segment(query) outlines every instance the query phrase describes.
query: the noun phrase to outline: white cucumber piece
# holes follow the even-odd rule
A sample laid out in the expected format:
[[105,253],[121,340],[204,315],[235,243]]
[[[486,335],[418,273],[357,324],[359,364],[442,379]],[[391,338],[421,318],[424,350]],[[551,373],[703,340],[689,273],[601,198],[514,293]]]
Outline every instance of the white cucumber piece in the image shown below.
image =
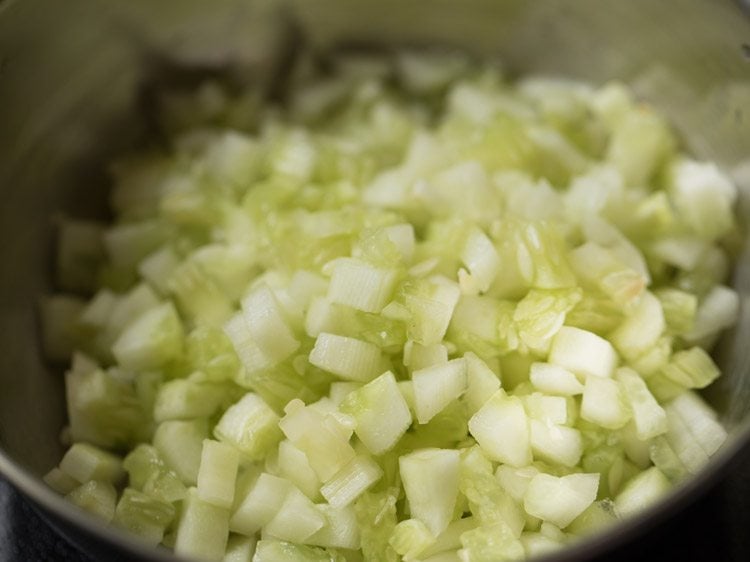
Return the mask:
[[469,416],[475,414],[493,394],[499,390],[501,386],[501,380],[487,364],[475,354],[471,352],[464,353],[464,359],[466,363],[466,369],[467,387],[463,398],[466,404]]
[[327,504],[317,504],[317,509],[325,518],[325,525],[305,540],[306,544],[328,548],[339,548],[353,550],[359,549],[361,545],[359,528],[355,510],[352,505],[337,508]]
[[705,388],[720,375],[720,370],[711,357],[705,350],[698,346],[675,352],[668,363],[661,370],[661,374],[671,381],[685,388]]
[[153,444],[168,467],[174,471],[184,484],[194,486],[197,482],[203,444],[203,440],[208,437],[208,425],[206,419],[199,419],[190,421],[167,421],[162,423],[157,427],[153,440]]
[[524,500],[524,507],[528,514],[550,522],[562,529],[566,527],[588,507],[593,503],[596,498],[599,482],[599,473],[589,474],[581,473],[561,477],[557,477],[547,474],[539,474],[532,479],[528,486]]
[[698,162],[687,158],[680,158],[673,163],[669,171],[671,180],[668,187],[671,199],[678,213],[692,231],[709,240],[716,239],[731,230],[734,220],[731,208],[737,197],[737,189],[730,179],[720,171],[715,164]]
[[448,351],[447,347],[441,344],[434,344],[425,346],[410,340],[404,346],[404,358],[403,363],[412,372],[436,365],[444,364],[448,362]]
[[251,337],[263,355],[274,365],[284,360],[297,350],[300,344],[283,316],[281,309],[273,293],[266,285],[261,285],[242,299],[242,312]]
[[225,389],[220,386],[212,384],[205,384],[186,379],[175,379],[165,383],[158,388],[155,399],[153,416],[156,422],[171,420],[190,419],[212,416],[219,408],[226,395]]
[[484,452],[493,460],[519,467],[525,466],[531,462],[531,450],[529,420],[520,398],[513,396],[509,396],[501,389],[494,394],[471,418],[468,424],[470,433],[477,441]]
[[279,475],[289,480],[311,499],[316,500],[319,496],[319,490],[321,486],[320,480],[310,464],[306,455],[289,441],[285,439],[279,443],[277,463]]
[[177,555],[192,558],[209,561],[221,561],[224,556],[229,534],[229,511],[201,500],[196,490],[192,487],[188,492],[188,496],[183,505],[177,529],[174,550]]
[[584,387],[574,373],[560,366],[549,363],[536,362],[531,364],[529,378],[534,387],[543,392],[549,394],[565,396],[573,396],[583,393]]
[[408,337],[414,341],[426,346],[441,342],[444,338],[457,304],[461,295],[461,291],[458,284],[444,277],[436,276],[418,282],[404,294],[404,304],[410,315],[410,320],[407,325]]
[[688,391],[677,397],[664,406],[668,413],[675,413],[689,429],[696,441],[708,456],[712,456],[726,440],[728,436],[727,431],[717,420],[717,415],[696,393]]
[[264,472],[259,475],[232,513],[229,523],[231,531],[248,536],[253,536],[270,521],[277,513],[284,501],[288,492],[293,488],[293,484],[286,479],[277,477]]
[[297,543],[304,543],[308,538],[325,525],[326,521],[325,516],[321,513],[307,496],[294,486],[292,485],[278,510],[271,520],[266,523],[263,528],[263,533],[287,541]]
[[633,370],[626,367],[617,369],[615,377],[619,383],[632,412],[637,436],[639,440],[646,441],[658,435],[665,433],[667,428],[666,414],[649,390],[644,380]]
[[566,369],[581,377],[611,377],[617,362],[617,355],[611,344],[603,338],[591,332],[573,327],[563,326],[553,338],[548,358],[548,362]]
[[434,540],[425,550],[420,553],[420,560],[428,560],[443,553],[448,553],[454,556],[456,550],[462,547],[460,537],[464,533],[477,527],[478,523],[477,519],[472,516],[452,520],[446,529],[434,539]]
[[657,501],[667,493],[671,488],[671,484],[665,475],[655,465],[637,475],[629,481],[614,499],[618,512],[623,516],[629,516],[640,512],[648,507]]
[[169,280],[175,272],[180,264],[180,259],[173,249],[169,246],[163,246],[162,248],[150,254],[141,261],[138,266],[140,276],[153,286],[160,294],[165,295],[169,293]]
[[397,277],[396,270],[379,268],[357,259],[348,258],[339,260],[334,265],[328,292],[328,298],[331,302],[346,305],[361,311],[376,313],[380,312],[390,299],[395,288]]
[[322,496],[327,500],[330,505],[336,508],[346,507],[381,479],[383,472],[376,462],[364,455],[357,455],[330,478],[326,480],[320,491]]
[[332,373],[344,379],[360,382],[368,382],[384,371],[381,350],[373,344],[358,339],[327,333],[320,333],[317,338],[309,357],[310,364]]
[[569,423],[568,404],[565,397],[557,396],[548,396],[538,392],[534,392],[522,397],[523,402],[527,413],[529,417],[542,422],[550,424],[565,424]]
[[698,307],[692,329],[683,335],[688,343],[699,343],[736,323],[740,308],[740,297],[736,291],[723,285],[719,285],[712,288],[707,295],[703,298]]
[[64,472],[57,467],[55,467],[45,474],[43,478],[44,482],[52,489],[56,492],[62,495],[66,495],[82,484],[74,478]]
[[412,418],[407,404],[398,388],[394,375],[389,371],[367,384],[349,394],[343,401],[340,407],[341,411],[352,416],[356,422],[355,432],[361,441],[373,455],[380,455],[391,449],[403,435],[411,424]]
[[224,556],[221,562],[251,562],[256,548],[257,538],[230,534]]
[[469,233],[460,255],[462,261],[476,281],[480,292],[486,292],[490,287],[500,270],[500,258],[490,238],[478,228],[473,228]]
[[282,436],[279,426],[279,416],[256,394],[248,392],[245,396],[226,410],[214,429],[214,434],[219,440],[227,443],[238,449],[244,456],[251,460],[261,460],[281,440]]
[[495,473],[495,477],[505,491],[518,503],[522,503],[527,489],[530,482],[540,472],[539,469],[532,465],[522,468],[518,468],[508,465],[500,464]]
[[617,429],[625,425],[631,417],[631,413],[625,400],[619,383],[613,379],[596,377],[589,377],[586,381],[581,406],[580,414],[583,419],[607,429]]
[[292,400],[285,409],[286,415],[278,422],[278,426],[291,443],[305,454],[311,466],[321,481],[326,482],[354,458],[356,454],[349,442],[350,432],[345,431],[333,415],[320,413],[312,407],[306,407],[300,400]]
[[427,423],[450,403],[461,396],[467,387],[467,367],[465,359],[459,358],[442,365],[437,365],[413,372],[412,379],[417,420],[421,424]]
[[399,465],[400,473],[412,517],[423,522],[433,536],[437,536],[446,529],[452,518],[458,494],[459,464],[459,451],[450,449],[422,449],[399,457]]
[[157,369],[182,356],[184,335],[181,322],[173,305],[166,303],[146,312],[129,325],[113,345],[112,351],[120,366],[126,369],[135,370],[146,370]]
[[644,291],[635,307],[620,325],[614,331],[609,334],[609,339],[622,356],[628,359],[636,358],[641,355],[656,343],[666,329],[666,324],[661,303],[658,298],[649,291]]
[[535,458],[554,464],[558,464],[567,467],[574,467],[579,463],[583,450],[583,441],[580,433],[577,429],[533,419],[530,422],[530,441],[533,454]]
[[74,443],[62,458],[59,468],[62,472],[79,483],[84,483],[94,480],[118,484],[125,475],[121,459],[115,455],[87,443]]
[[239,460],[239,452],[233,447],[217,441],[209,440],[204,440],[202,449],[201,458],[197,480],[197,493],[201,500],[220,507],[227,508],[231,507],[233,503]]

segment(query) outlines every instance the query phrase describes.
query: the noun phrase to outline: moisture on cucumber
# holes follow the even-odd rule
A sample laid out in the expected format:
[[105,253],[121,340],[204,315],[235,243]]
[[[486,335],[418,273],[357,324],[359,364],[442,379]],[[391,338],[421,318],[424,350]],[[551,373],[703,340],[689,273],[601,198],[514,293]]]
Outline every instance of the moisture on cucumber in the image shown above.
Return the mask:
[[51,361],[65,361],[69,451],[44,480],[81,509],[180,555],[203,560],[249,561],[480,562],[530,557],[563,547],[652,505],[674,486],[702,469],[728,436],[716,414],[697,392],[721,375],[710,354],[712,344],[738,317],[738,294],[726,285],[735,235],[735,186],[716,165],[689,157],[665,119],[622,84],[589,85],[566,79],[531,76],[510,80],[498,68],[459,54],[409,51],[386,55],[336,55],[321,66],[310,56],[291,75],[285,101],[257,103],[260,95],[208,82],[192,93],[164,94],[159,118],[169,142],[145,147],[113,163],[112,225],[68,219],[61,222],[57,263],[61,293],[42,299],[43,346]]

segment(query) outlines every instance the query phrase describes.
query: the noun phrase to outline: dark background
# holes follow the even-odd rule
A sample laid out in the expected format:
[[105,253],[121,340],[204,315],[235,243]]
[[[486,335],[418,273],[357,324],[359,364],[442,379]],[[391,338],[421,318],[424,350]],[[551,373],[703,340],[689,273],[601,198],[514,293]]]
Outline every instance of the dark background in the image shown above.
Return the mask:
[[[605,557],[598,558],[595,562],[639,562],[643,560],[688,561],[692,560],[742,562],[750,562],[750,451],[748,451],[725,478],[708,494],[665,523],[657,526],[632,544]],[[26,499],[21,496],[4,480],[0,477],[0,562],[95,562],[92,558],[80,552],[61,537],[42,520]]]

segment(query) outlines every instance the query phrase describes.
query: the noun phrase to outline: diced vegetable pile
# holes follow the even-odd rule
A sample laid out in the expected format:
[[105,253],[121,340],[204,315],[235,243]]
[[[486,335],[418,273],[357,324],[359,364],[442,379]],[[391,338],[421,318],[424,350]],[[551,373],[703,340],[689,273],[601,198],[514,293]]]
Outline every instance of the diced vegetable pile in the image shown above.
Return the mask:
[[258,103],[255,95],[208,82],[195,93],[165,95],[162,125],[170,140],[123,158],[114,165],[113,225],[66,219],[61,225],[57,268],[63,292],[42,302],[45,350],[52,360],[73,361],[65,376],[71,448],[45,481],[78,506],[151,542],[196,559],[238,561],[493,561],[529,557],[560,547],[654,503],[676,483],[699,471],[727,437],[713,410],[695,393],[721,374],[708,352],[718,335],[736,320],[739,296],[723,283],[729,273],[736,187],[715,165],[686,156],[665,120],[618,82],[595,88],[569,80],[529,77],[511,83],[496,69],[454,54],[406,52],[383,58],[360,55],[333,58],[322,73],[298,67],[284,104]]

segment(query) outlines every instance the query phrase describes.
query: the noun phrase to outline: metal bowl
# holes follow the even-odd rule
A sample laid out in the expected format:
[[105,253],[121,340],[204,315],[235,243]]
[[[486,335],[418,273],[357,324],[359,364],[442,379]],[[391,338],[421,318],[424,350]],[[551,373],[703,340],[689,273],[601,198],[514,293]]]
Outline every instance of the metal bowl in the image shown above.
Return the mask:
[[[45,364],[41,357],[35,312],[38,296],[51,292],[52,218],[57,212],[77,217],[106,216],[106,176],[101,165],[111,155],[137,141],[146,126],[139,106],[144,86],[165,68],[226,69],[243,76],[272,81],[301,36],[316,49],[326,50],[344,45],[449,45],[499,59],[510,73],[541,72],[601,82],[614,78],[626,81],[670,118],[690,151],[698,157],[716,160],[735,176],[742,189],[740,216],[747,223],[750,182],[750,19],[747,6],[730,0],[675,0],[665,3],[642,0],[551,0],[531,3],[520,0],[410,0],[290,0],[286,1],[214,0],[210,6],[201,0],[112,2],[103,0],[0,0],[0,264],[0,473],[28,496],[65,535],[97,557],[113,560],[176,560],[167,552],[146,548],[130,537],[73,508],[44,485],[39,477],[57,463],[62,453],[58,435],[66,420],[61,373]],[[723,338],[716,357],[726,374],[706,393],[730,431],[730,439],[700,475],[683,484],[658,505],[554,556],[556,560],[583,560],[614,548],[695,500],[731,468],[732,460],[750,447],[750,308],[750,254],[744,253],[734,272],[733,283],[742,301],[740,324]]]

